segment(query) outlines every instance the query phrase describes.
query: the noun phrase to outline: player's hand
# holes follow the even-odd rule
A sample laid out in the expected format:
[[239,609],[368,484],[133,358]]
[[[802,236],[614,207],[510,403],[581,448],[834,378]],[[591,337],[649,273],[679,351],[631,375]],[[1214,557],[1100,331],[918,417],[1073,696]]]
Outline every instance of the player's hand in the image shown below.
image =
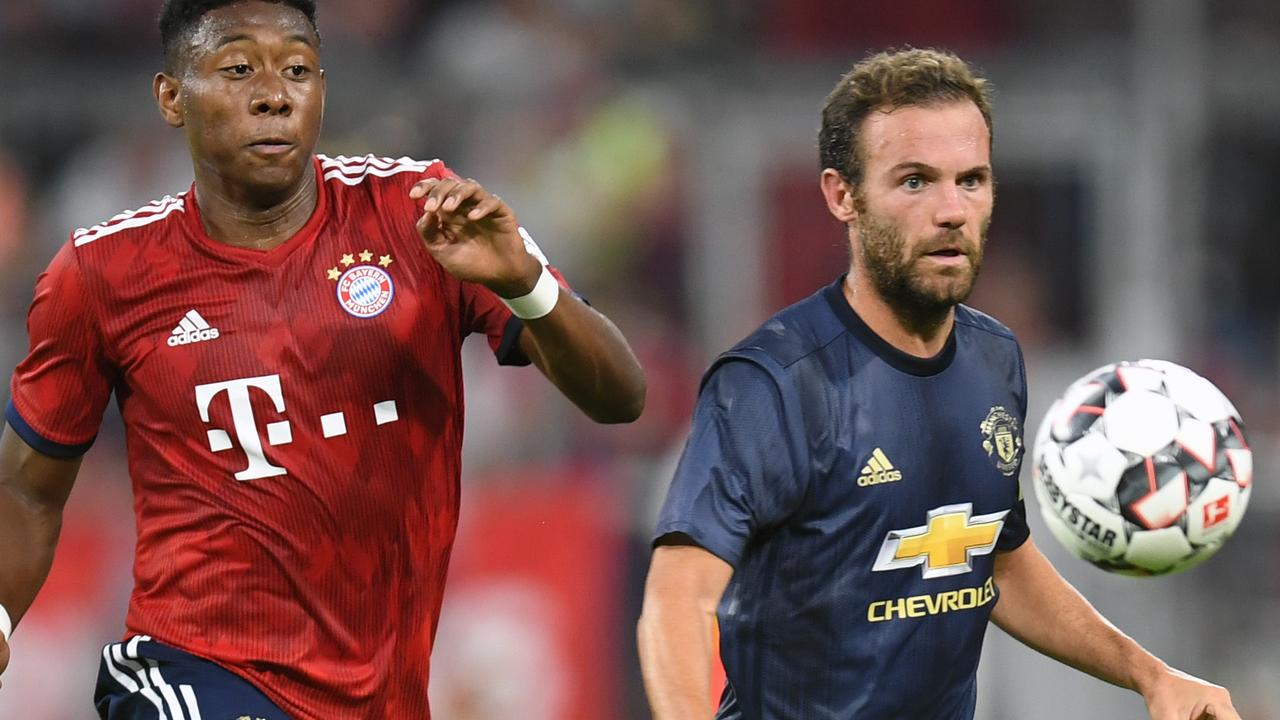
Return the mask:
[[1205,681],[1170,667],[1154,682],[1149,691],[1144,694],[1151,720],[1241,720],[1232,703],[1229,692],[1224,688]]
[[[2,635],[0,635],[0,674],[1,676],[6,669],[10,659],[10,650],[9,645]],[[2,682],[0,682],[0,687],[2,687]]]
[[490,193],[473,179],[432,179],[416,183],[410,191],[410,199],[422,201],[423,213],[416,226],[428,250],[447,272],[461,280],[483,284],[502,297],[514,298],[531,292],[541,273],[541,263],[526,250],[514,212],[501,198]]

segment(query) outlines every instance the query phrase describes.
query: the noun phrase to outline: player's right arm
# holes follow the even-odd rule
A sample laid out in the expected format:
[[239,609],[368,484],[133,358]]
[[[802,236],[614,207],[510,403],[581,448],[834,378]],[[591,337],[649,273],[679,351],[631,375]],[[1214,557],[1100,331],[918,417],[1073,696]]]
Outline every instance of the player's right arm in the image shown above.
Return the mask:
[[638,623],[637,636],[644,685],[655,720],[705,719],[710,715],[712,663],[716,649],[714,645],[716,609],[733,573],[733,567],[717,556],[677,535],[668,537],[669,544],[661,544],[654,550],[645,589],[642,613]]
[[798,410],[780,384],[781,369],[767,370],[768,359],[759,362],[735,359],[720,362],[709,374],[701,390],[690,434],[660,515],[637,633],[642,673],[655,720],[704,720],[712,716],[713,698],[710,685],[717,609],[752,536],[790,517],[805,495],[808,462]]
[[[15,624],[27,611],[48,574],[61,525],[62,511],[84,454],[95,439],[117,372],[106,358],[92,295],[79,266],[74,245],[68,242],[37,281],[27,321],[30,351],[14,371],[0,444],[0,601]],[[9,665],[8,642],[0,648],[0,673]]]
[[[63,509],[81,463],[80,458],[58,459],[42,454],[24,442],[9,424],[5,424],[0,440],[0,569],[0,600],[14,624],[25,614],[49,573],[61,525]],[[0,636],[0,674],[7,668],[10,656],[8,642]]]

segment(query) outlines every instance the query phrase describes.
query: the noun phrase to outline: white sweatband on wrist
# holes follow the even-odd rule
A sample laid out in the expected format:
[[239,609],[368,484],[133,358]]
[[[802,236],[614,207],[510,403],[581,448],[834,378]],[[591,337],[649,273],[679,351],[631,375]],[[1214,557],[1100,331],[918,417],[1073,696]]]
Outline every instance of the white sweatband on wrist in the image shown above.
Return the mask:
[[0,607],[0,635],[2,635],[7,644],[12,632],[12,621],[7,611],[2,604]]
[[543,264],[541,274],[532,291],[525,295],[514,298],[501,298],[514,315],[523,320],[532,320],[542,318],[551,312],[557,304],[560,294],[560,287],[558,282],[545,265]]

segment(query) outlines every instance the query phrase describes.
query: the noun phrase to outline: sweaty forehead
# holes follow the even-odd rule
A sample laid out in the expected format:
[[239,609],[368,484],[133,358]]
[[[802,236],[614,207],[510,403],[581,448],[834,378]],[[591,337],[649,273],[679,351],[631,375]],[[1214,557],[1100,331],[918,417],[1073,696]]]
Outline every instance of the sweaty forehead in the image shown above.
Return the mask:
[[187,48],[194,56],[213,52],[232,39],[246,40],[250,42],[287,42],[291,40],[303,40],[318,49],[319,41],[316,31],[304,13],[285,4],[262,2],[252,0],[218,8],[207,13],[202,17],[188,35]]
[[955,163],[972,165],[988,163],[990,152],[989,129],[979,109],[972,102],[961,101],[898,108],[888,111],[875,111],[866,117],[861,135],[867,163],[871,165],[886,164],[890,167],[902,162],[919,162],[940,166]]

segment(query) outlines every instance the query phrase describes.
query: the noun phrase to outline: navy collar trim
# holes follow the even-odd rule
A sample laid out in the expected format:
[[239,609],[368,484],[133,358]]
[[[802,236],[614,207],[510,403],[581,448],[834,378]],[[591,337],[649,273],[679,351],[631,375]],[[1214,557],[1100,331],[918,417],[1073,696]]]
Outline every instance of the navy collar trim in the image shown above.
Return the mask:
[[956,329],[954,324],[943,348],[934,356],[927,358],[913,356],[893,346],[874,332],[857,314],[849,304],[843,293],[845,275],[841,275],[835,282],[822,291],[833,311],[850,332],[858,338],[875,354],[890,366],[908,374],[924,377],[940,374],[951,365],[956,353]]

